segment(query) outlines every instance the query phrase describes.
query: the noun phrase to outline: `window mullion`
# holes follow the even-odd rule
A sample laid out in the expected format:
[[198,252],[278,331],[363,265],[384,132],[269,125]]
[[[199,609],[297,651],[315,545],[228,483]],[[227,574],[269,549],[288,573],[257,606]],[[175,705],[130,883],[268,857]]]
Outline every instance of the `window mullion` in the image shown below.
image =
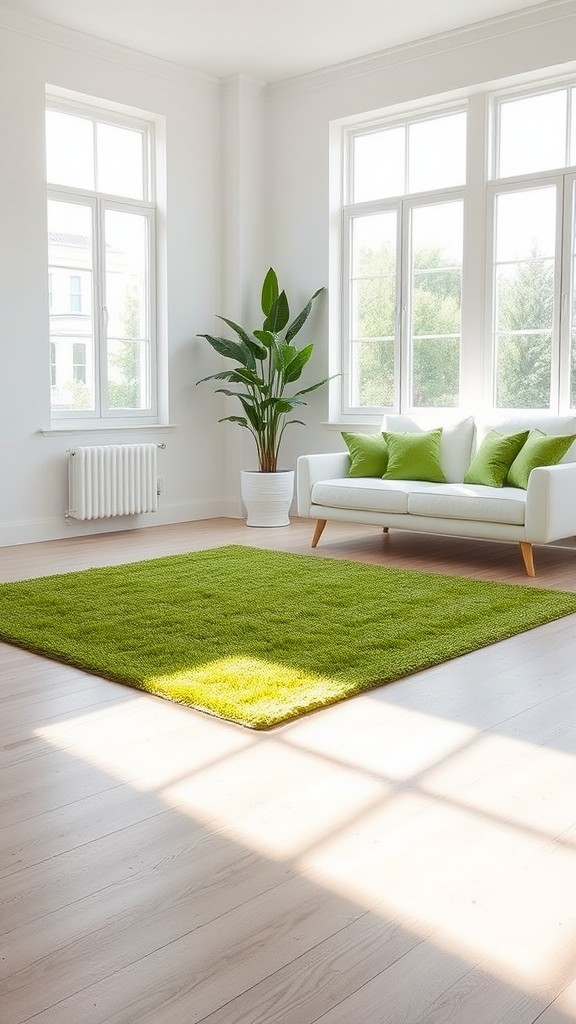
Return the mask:
[[[555,266],[554,271],[554,306],[552,336],[551,380],[551,409],[556,412],[561,408],[568,404],[564,398],[564,383],[566,379],[564,373],[565,358],[563,341],[564,301],[565,259],[565,239],[564,218],[566,181],[562,178],[557,181]],[[567,362],[569,367],[569,352]]]
[[576,398],[572,381],[575,358],[572,346],[574,294],[575,283],[574,278],[574,253],[576,249],[576,241],[574,234],[576,194],[576,175],[567,175],[564,180],[563,199],[563,207],[561,219],[562,229],[562,243],[561,248],[562,256],[559,287],[559,406],[561,412],[567,412],[576,406]]
[[399,262],[400,266],[399,299],[398,348],[397,397],[398,406],[401,411],[406,410],[410,405],[410,382],[411,364],[410,341],[410,304],[411,282],[410,277],[411,251],[410,240],[411,218],[411,206],[404,200],[399,208],[400,228],[399,234],[400,242]]
[[97,300],[95,322],[95,372],[98,416],[102,417],[106,414],[108,405],[106,380],[107,374],[107,313],[105,247],[104,204],[102,200],[98,199],[95,205],[95,265],[97,269]]

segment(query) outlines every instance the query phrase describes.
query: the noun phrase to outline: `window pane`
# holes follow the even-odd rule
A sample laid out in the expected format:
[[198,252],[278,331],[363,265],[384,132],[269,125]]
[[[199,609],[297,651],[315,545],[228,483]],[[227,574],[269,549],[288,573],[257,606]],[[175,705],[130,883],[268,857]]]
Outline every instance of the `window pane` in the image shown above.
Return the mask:
[[362,202],[405,194],[405,125],[392,128],[355,137],[353,145],[353,202]]
[[554,187],[498,195],[496,206],[495,322],[496,405],[505,408],[546,408],[550,407],[552,335],[554,315],[556,204],[556,191]]
[[497,382],[496,405],[501,408],[549,408],[550,402],[551,374],[551,353],[552,337],[550,332],[526,332],[522,334],[501,334],[496,338],[497,364]]
[[460,336],[453,338],[440,337],[436,338],[415,338],[413,342],[412,400],[414,407],[454,407],[458,405],[459,385]]
[[108,344],[108,402],[111,409],[141,409],[150,407],[150,400],[147,390],[149,345],[144,341],[127,341],[111,340]]
[[496,329],[507,333],[540,329],[551,330],[553,321],[554,305],[554,261],[536,259],[499,266],[496,271]]
[[104,123],[97,123],[97,164],[98,192],[138,199],[144,199],[143,148],[143,137],[142,132]]
[[46,151],[47,179],[48,183],[93,190],[95,186],[94,177],[93,121],[81,117],[52,110],[46,110]]
[[395,314],[395,277],[382,279],[378,278],[353,282],[352,305],[352,337],[356,339],[394,336]]
[[502,177],[564,167],[566,163],[566,119],[567,89],[504,102],[500,106],[499,143],[499,164],[496,175]]
[[463,203],[457,202],[413,209],[411,224],[411,271],[410,334],[412,374],[411,379],[411,404],[416,407],[435,406],[453,406],[458,404],[459,386],[463,228]]
[[68,337],[53,335],[51,339],[51,406],[54,411],[94,411],[93,383],[94,370],[92,362],[92,347],[91,340],[72,336]]
[[553,257],[555,253],[556,239],[556,189],[553,185],[541,188],[501,194],[497,197],[496,212],[496,262],[512,261],[540,256]]
[[351,295],[351,334],[352,338],[389,337],[394,335],[396,298],[396,214],[394,210],[382,214],[355,219],[352,224],[352,269],[353,277]]
[[[93,410],[95,406],[94,383],[94,328],[92,308],[93,270],[92,239],[92,207],[84,205],[50,200],[48,204],[48,240],[50,287],[51,381],[51,403],[54,410]],[[78,370],[81,362],[84,370]]]
[[350,375],[351,387],[350,401],[352,406],[361,407],[392,407],[394,403],[394,340],[359,342],[352,345],[351,358],[351,371]]
[[148,241],[148,222],[145,216],[108,210],[105,215],[106,259],[106,305],[108,317],[107,336],[109,403],[111,407],[144,409],[151,405],[147,386],[149,338],[147,289]]
[[148,231],[147,218],[142,215],[107,210],[105,216],[106,263],[106,304],[108,315],[108,338],[143,338],[147,336],[146,298],[146,271],[148,259]]
[[414,123],[409,126],[408,160],[409,164],[408,189],[409,193],[461,185],[466,181],[466,113],[461,113]]

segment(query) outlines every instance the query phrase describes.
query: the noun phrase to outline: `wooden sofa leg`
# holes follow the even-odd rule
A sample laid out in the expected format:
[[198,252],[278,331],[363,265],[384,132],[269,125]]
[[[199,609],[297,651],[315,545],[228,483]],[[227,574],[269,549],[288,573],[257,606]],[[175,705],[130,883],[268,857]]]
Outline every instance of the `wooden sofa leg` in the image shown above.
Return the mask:
[[386,534],[389,532],[389,527],[385,526],[383,528],[383,533]]
[[318,519],[320,520],[317,520],[313,536],[311,547],[314,548],[316,547],[326,525],[327,520]]
[[529,577],[535,577],[536,575],[535,571],[532,544],[527,542],[520,542],[520,549],[526,572]]

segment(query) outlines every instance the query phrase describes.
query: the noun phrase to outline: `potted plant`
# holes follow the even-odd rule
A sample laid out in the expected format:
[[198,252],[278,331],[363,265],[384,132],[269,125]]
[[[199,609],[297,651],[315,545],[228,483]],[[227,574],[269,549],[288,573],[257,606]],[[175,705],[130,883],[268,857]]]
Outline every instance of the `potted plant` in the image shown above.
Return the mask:
[[266,274],[262,287],[261,306],[264,316],[262,327],[250,332],[226,317],[218,317],[236,333],[237,339],[232,340],[207,334],[197,335],[206,339],[215,351],[234,362],[235,366],[204,378],[199,383],[209,380],[225,381],[236,386],[234,390],[222,386],[215,390],[240,401],[244,415],[225,416],[219,422],[232,421],[250,432],[255,442],[258,460],[258,471],[241,471],[242,497],[248,513],[246,523],[250,526],[289,526],[288,514],[293,494],[294,470],[278,469],[279,450],[287,426],[304,421],[288,417],[294,410],[306,404],[303,396],[323,386],[329,377],[288,395],[287,391],[300,377],[313,352],[313,342],[298,349],[293,342],[310,315],[314,301],[324,289],[318,289],[297,316],[291,320],[288,300],[284,290],[280,291],[276,272],[271,267]]

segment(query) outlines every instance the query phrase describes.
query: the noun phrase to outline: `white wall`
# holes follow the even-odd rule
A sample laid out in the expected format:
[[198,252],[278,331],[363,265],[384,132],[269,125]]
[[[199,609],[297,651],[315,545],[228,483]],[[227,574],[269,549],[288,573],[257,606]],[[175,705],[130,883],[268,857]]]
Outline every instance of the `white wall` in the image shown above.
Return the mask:
[[[453,33],[273,86],[268,89],[266,134],[271,165],[268,236],[268,254],[292,295],[302,300],[320,285],[331,285],[332,297],[338,290],[337,274],[330,282],[329,233],[335,215],[330,213],[329,180],[329,122],[456,91],[473,92],[485,83],[554,67],[559,69],[576,58],[576,2],[551,2],[550,4]],[[300,453],[344,449],[338,430],[321,424],[328,420],[328,390],[315,393],[301,418],[307,419],[309,429],[294,427],[286,442],[284,463],[291,469]],[[309,373],[310,380],[326,376],[329,371],[328,334],[328,302],[323,299],[322,315],[311,323],[311,338],[318,341]]]
[[[220,513],[223,506],[224,438],[217,421],[219,410],[209,386],[195,388],[195,381],[218,368],[216,358],[205,342],[194,340],[196,333],[212,330],[221,299],[219,109],[218,82],[72,32],[39,29],[40,24],[1,13],[0,19],[0,545],[199,518]],[[160,277],[167,333],[170,431],[150,430],[128,435],[116,432],[43,436],[41,429],[50,426],[45,185],[43,134],[45,83],[135,107],[165,118],[166,209],[160,212],[160,226],[166,230],[167,246]],[[160,512],[156,515],[66,525],[66,449],[82,443],[121,443],[127,440],[164,441],[168,447],[159,456],[159,473],[165,480]]]

